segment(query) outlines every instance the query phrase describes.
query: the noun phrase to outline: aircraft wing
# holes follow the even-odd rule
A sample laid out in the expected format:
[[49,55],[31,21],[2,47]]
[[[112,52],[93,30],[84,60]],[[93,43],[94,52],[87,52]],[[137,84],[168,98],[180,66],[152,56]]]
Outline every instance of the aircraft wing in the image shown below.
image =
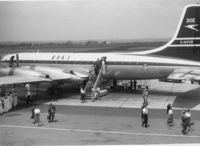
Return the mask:
[[46,78],[33,76],[16,75],[11,75],[13,76],[8,76],[0,77],[0,86],[9,85],[19,84],[28,83],[43,82],[47,82],[52,80]]
[[80,72],[66,71],[62,69],[58,68],[49,67],[45,66],[23,66],[15,68],[8,67],[4,68],[0,68],[0,86],[11,85],[18,84],[31,83],[50,82],[55,81],[72,83],[73,82],[81,82],[87,78],[88,76],[88,74],[84,74]]
[[84,72],[86,73],[76,71],[68,70],[69,71],[59,68],[44,66],[23,66],[15,68],[12,67],[0,68],[0,86],[17,84],[32,83],[40,82],[44,82],[59,81],[57,82],[79,83],[85,80],[89,75],[89,73]]
[[191,80],[200,81],[200,69],[178,69],[176,70],[166,78],[169,80],[175,81],[182,80]]
[[47,76],[53,81],[56,81],[71,82],[69,83],[74,82],[81,82],[87,78],[88,78],[89,74],[89,70],[88,72],[84,72],[79,69],[79,71],[68,70],[56,67],[42,66],[24,66],[20,67],[20,68],[28,70],[37,72],[41,74],[43,74]]

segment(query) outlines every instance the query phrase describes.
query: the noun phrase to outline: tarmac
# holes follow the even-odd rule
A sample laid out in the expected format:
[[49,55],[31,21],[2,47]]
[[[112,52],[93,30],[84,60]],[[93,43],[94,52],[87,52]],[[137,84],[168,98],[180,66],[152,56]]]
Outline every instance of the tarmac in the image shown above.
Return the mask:
[[[166,109],[168,103],[169,104],[173,105],[174,110],[175,109],[183,110],[184,109],[189,108],[192,110],[200,110],[200,98],[198,98],[200,94],[200,87],[198,84],[184,83],[178,83],[160,82],[157,80],[152,80],[147,83],[148,84],[150,88],[148,100],[149,104],[150,103],[148,107],[150,109]],[[82,103],[78,100],[76,99],[80,99],[79,94],[69,95],[69,97],[66,93],[66,98],[57,99],[56,101],[44,102],[44,104],[48,105],[52,103],[56,105],[79,106],[105,107],[129,108],[141,108],[141,105],[143,101],[142,94],[142,89],[138,89],[135,93],[134,91],[130,93],[130,92],[126,90],[122,90],[116,89],[118,90],[113,91],[109,94],[108,95],[96,100],[95,102],[91,102],[89,99],[88,102]]]
[[[41,125],[39,126],[32,123],[32,119],[30,119],[32,106],[24,104],[22,99],[19,106],[10,112],[0,116],[0,145],[100,145],[116,145],[114,144],[124,145],[128,144],[135,145],[140,144],[144,145],[161,144],[170,145],[177,144],[195,144],[200,143],[200,118],[199,114],[200,106],[200,88],[198,84],[182,83],[171,83],[159,82],[156,80],[151,80],[149,83],[149,96],[148,100],[149,116],[149,123],[150,127],[146,128],[141,126],[141,112],[140,110],[143,99],[142,98],[142,90],[138,90],[135,92],[120,90],[111,91],[108,95],[94,101],[88,100],[84,103],[80,102],[79,93],[73,93],[69,91],[65,92],[64,96],[56,99],[49,99],[42,90],[34,102],[41,110]],[[188,108],[192,109],[192,121],[196,124],[192,127],[193,131],[184,136],[181,131],[181,111]],[[174,120],[175,124],[172,128],[166,124],[167,115],[166,114],[166,107],[168,103],[172,104],[174,111]],[[56,104],[56,121],[49,124],[46,118],[48,109],[50,103]]]

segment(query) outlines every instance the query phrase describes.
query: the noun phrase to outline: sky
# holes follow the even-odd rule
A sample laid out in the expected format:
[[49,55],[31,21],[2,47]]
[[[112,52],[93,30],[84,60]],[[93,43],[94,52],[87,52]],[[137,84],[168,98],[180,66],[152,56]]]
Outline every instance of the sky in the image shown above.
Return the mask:
[[175,32],[180,16],[185,5],[199,2],[199,0],[66,0],[64,1],[0,1],[0,42],[13,41],[58,41],[81,40],[116,40],[120,39],[124,40],[129,39],[162,39],[171,38]]

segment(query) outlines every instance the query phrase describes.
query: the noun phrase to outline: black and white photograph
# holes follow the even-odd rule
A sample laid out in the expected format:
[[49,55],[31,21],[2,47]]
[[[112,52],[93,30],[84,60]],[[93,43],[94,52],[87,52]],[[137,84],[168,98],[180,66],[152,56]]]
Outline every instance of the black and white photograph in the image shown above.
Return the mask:
[[0,1],[0,146],[22,146],[95,145],[121,145],[180,146],[187,145],[198,146],[200,142],[200,0],[58,0],[17,1]]

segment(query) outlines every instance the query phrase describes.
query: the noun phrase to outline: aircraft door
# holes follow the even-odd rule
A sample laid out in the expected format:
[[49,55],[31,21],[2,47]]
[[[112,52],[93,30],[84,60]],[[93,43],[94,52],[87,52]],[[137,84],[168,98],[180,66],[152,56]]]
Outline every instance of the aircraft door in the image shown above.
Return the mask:
[[106,65],[106,57],[102,57],[101,59],[102,67],[103,70],[102,71],[103,74],[106,74],[107,70]]
[[20,55],[16,54],[16,64],[18,68],[19,66],[19,56]]

